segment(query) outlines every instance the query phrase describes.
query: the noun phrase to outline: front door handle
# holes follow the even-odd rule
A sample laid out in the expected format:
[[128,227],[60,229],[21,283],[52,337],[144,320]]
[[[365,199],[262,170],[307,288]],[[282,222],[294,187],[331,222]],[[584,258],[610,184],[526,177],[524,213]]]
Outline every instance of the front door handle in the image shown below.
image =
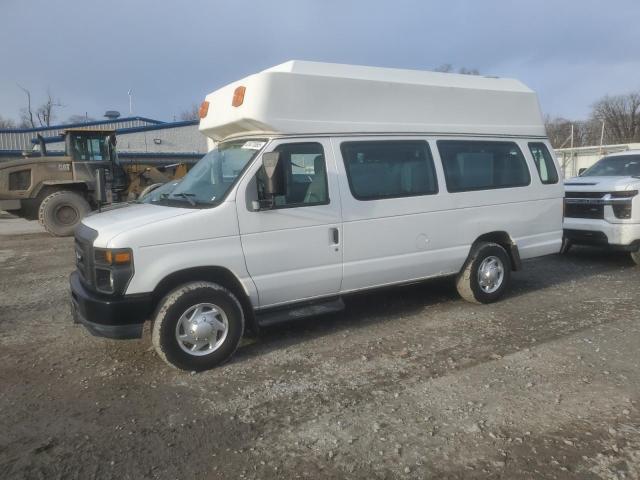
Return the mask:
[[333,241],[333,245],[338,245],[339,243],[339,229],[334,227],[332,228],[330,228],[332,243]]

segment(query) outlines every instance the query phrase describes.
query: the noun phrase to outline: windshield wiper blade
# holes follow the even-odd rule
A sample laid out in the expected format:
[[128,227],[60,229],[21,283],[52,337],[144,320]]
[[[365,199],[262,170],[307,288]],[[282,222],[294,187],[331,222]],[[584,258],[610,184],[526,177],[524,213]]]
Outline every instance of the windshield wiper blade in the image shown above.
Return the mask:
[[178,196],[187,200],[192,206],[196,206],[196,202],[191,197],[195,197],[195,194],[189,193],[180,192],[176,193],[173,193],[172,196]]

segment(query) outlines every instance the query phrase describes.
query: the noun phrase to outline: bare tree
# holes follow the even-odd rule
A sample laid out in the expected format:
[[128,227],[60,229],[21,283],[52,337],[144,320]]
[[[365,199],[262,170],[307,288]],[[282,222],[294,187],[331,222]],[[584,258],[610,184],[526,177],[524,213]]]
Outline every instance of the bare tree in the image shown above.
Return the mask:
[[49,88],[47,88],[47,100],[41,105],[34,109],[32,103],[31,92],[27,89],[19,85],[27,97],[27,106],[21,110],[21,121],[20,125],[27,128],[46,127],[50,126],[52,121],[55,117],[55,110],[59,107],[63,107],[64,105],[54,97]]
[[66,121],[66,122],[71,124],[80,123],[86,123],[95,121],[95,119],[85,114],[86,115],[79,115],[75,114],[77,115],[71,115]]
[[[454,73],[455,69],[452,64],[446,63],[436,67],[434,71],[438,72],[447,73]],[[461,74],[470,75],[480,75],[479,69],[473,68],[468,68],[463,66],[458,69],[457,73]]]
[[1,116],[0,117],[0,129],[9,129],[16,128],[16,125],[14,121],[10,119],[6,119]]
[[31,94],[29,90],[19,85],[18,85],[20,89],[24,92],[27,97],[27,106],[21,110],[21,117],[20,126],[24,128],[36,128],[36,126],[32,109]]
[[622,95],[610,96],[606,96],[595,103],[592,107],[591,119],[599,122],[604,122],[608,143],[628,143],[640,141],[640,91]]
[[180,120],[185,121],[194,120],[198,120],[199,118],[199,105],[194,103],[189,109],[183,111],[179,116]]
[[567,148],[571,146],[577,147],[598,145],[600,141],[601,128],[602,126],[601,122],[595,119],[576,121],[560,117],[553,118],[546,114],[544,121],[548,137],[551,143],[554,148]]

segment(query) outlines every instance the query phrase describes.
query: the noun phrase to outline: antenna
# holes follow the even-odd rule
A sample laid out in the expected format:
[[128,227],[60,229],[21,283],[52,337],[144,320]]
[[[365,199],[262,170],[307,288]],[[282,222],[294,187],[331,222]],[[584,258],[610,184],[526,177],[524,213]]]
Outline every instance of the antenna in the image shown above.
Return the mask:
[[128,90],[129,102],[129,112],[131,116],[133,112],[132,105],[132,89],[130,89]]

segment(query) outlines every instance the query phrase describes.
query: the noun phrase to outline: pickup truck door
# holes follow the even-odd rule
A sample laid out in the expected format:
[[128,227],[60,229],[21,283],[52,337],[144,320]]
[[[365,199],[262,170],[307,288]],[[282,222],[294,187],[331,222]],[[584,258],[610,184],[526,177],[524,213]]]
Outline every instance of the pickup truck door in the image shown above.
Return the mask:
[[248,271],[256,286],[259,298],[259,308],[337,294],[340,290],[342,278],[342,231],[341,208],[335,160],[328,139],[290,139],[273,141],[265,151],[279,151],[284,166],[286,179],[286,193],[276,198],[274,208],[256,210],[251,203],[258,199],[258,189],[261,183],[261,158],[254,164],[239,185],[236,201],[242,246]]

